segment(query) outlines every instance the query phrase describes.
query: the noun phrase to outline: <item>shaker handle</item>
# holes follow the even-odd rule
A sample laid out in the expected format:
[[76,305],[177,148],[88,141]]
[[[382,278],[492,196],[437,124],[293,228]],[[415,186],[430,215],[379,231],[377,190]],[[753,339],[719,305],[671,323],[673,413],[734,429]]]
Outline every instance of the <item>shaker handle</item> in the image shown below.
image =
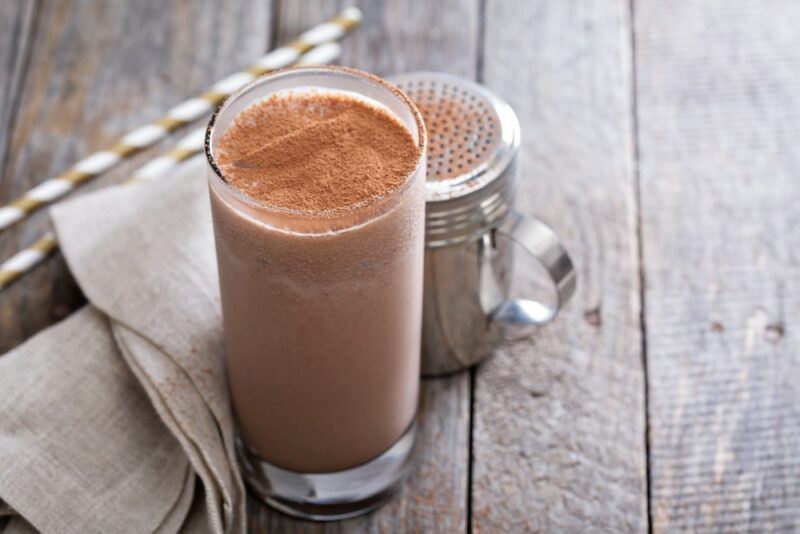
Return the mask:
[[521,299],[514,299],[501,302],[489,315],[490,320],[506,323],[529,325],[543,325],[553,320],[561,308],[573,295],[576,284],[576,277],[573,264],[567,252],[552,229],[538,219],[511,212],[503,223],[495,232],[510,239],[524,249],[544,267],[555,290],[555,303],[547,304],[535,300]]

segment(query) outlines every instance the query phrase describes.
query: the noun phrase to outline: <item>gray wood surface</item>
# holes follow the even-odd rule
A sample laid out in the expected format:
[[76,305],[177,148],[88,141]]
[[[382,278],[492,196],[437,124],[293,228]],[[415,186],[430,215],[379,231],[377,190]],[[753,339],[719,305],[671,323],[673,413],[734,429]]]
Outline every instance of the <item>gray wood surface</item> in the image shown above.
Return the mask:
[[[419,462],[412,477],[393,501],[373,514],[341,523],[322,525],[289,519],[264,507],[252,498],[249,503],[250,529],[256,532],[464,532],[467,526],[470,405],[471,396],[469,375],[465,373],[450,378],[423,381],[421,392],[419,439]],[[416,3],[413,10],[404,0],[370,3],[361,27],[343,43],[343,64],[386,75],[396,72],[425,69],[442,70],[471,78],[475,76],[478,59],[478,1],[455,1]],[[343,4],[324,1],[285,1],[279,6],[280,19],[276,25],[279,38],[295,34],[321,18],[331,15]],[[439,31],[433,35],[428,29],[437,24]]]
[[[20,86],[27,62],[27,56],[31,45],[33,24],[36,2],[32,0],[28,2],[8,2],[0,3],[0,124],[5,125],[0,131],[0,169],[2,169],[7,153],[9,137],[9,129],[7,125],[12,124],[15,116],[20,92]],[[0,188],[4,185],[0,181]]]
[[800,126],[800,4],[793,2],[728,1],[662,2],[639,1],[635,13],[641,201],[650,412],[653,530],[659,532],[800,531],[800,308],[800,164],[798,157]]
[[557,322],[536,333],[533,342],[524,338],[502,347],[476,374],[473,460],[472,525],[475,532],[580,532],[592,530],[611,532],[639,532],[647,530],[646,499],[644,391],[639,314],[635,189],[631,88],[630,21],[627,3],[612,1],[488,1],[486,7],[484,82],[508,99],[519,115],[523,134],[519,210],[543,218],[564,239],[577,264],[579,285],[575,298]]
[[[268,2],[257,0],[198,2],[128,2],[121,0],[92,0],[81,2],[43,0],[35,11],[33,39],[20,85],[20,96],[13,123],[3,129],[10,133],[9,153],[0,172],[0,202],[5,203],[96,150],[102,149],[130,130],[160,116],[167,108],[205,89],[212,82],[248,63],[266,50],[270,34],[270,11]],[[67,315],[82,302],[82,297],[68,274],[62,258],[58,255],[0,295],[0,354],[42,328]],[[30,244],[50,224],[44,210],[25,223],[0,235],[0,258],[5,259],[21,247]],[[164,147],[151,149],[101,180],[95,186],[122,181],[125,175]],[[11,33],[19,36],[18,50],[25,46],[25,17],[19,16]],[[11,3],[23,10],[31,9],[27,0],[3,2],[2,10],[10,10]],[[1,80],[0,87],[14,87],[14,76]],[[3,15],[3,25],[11,24]]]

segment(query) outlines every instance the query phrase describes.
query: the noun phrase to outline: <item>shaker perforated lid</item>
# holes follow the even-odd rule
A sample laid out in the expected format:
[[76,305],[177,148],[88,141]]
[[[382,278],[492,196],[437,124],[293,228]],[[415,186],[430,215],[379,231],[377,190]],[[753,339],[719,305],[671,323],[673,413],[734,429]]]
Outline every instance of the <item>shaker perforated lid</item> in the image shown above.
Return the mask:
[[517,118],[510,106],[483,86],[462,78],[442,73],[430,72],[415,72],[395,76],[389,79],[414,101],[423,116],[428,135],[427,184],[427,202],[442,201],[464,196],[481,189],[501,175],[512,162],[520,143],[520,130]]

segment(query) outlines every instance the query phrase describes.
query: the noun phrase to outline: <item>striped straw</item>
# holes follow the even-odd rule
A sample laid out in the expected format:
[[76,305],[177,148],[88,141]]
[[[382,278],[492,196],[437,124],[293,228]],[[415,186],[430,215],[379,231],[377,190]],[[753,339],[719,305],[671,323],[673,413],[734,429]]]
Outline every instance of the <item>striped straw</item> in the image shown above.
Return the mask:
[[14,281],[20,277],[25,273],[30,271],[43,261],[46,257],[56,249],[57,245],[55,235],[51,232],[47,232],[29,247],[19,252],[0,265],[0,291],[4,289]]
[[[197,128],[181,139],[175,147],[164,154],[151,160],[135,171],[125,184],[147,182],[163,177],[167,172],[176,167],[182,162],[203,151],[205,139],[206,128]],[[30,246],[18,252],[0,265],[0,291],[5,289],[45,260],[58,246],[57,239],[53,232],[46,232]],[[329,42],[316,47],[304,54],[295,64],[300,65],[323,64],[330,63],[341,55],[341,46],[335,42]]]
[[300,57],[322,44],[337,40],[359,25],[362,15],[358,8],[351,7],[343,10],[334,18],[303,33],[294,41],[263,56],[250,67],[215,83],[210,89],[198,97],[190,99],[170,109],[163,118],[132,131],[108,149],[90,155],[59,176],[46,180],[6,206],[0,207],[0,232],[20,221],[36,210],[62,197],[83,183],[104,173],[120,162],[129,158],[163,139],[170,133],[202,116],[211,110],[232,93],[257,77],[277,69],[296,63]]

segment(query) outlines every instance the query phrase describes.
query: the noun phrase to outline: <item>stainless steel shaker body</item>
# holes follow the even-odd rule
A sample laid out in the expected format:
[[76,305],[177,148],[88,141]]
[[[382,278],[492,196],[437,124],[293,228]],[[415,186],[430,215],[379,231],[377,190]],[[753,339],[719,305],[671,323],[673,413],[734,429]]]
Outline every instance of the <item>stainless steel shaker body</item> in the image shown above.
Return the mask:
[[[420,72],[397,76],[391,80],[414,100],[425,119],[429,140],[426,216],[426,239],[422,350],[422,374],[428,376],[453,373],[478,363],[490,354],[506,324],[543,324],[552,320],[562,304],[572,295],[575,285],[574,269],[568,255],[553,232],[541,222],[513,211],[520,133],[519,123],[511,107],[484,87],[469,81],[441,73]],[[523,299],[509,299],[512,261],[512,250],[520,247],[544,267],[552,284],[552,298],[547,303]]]

